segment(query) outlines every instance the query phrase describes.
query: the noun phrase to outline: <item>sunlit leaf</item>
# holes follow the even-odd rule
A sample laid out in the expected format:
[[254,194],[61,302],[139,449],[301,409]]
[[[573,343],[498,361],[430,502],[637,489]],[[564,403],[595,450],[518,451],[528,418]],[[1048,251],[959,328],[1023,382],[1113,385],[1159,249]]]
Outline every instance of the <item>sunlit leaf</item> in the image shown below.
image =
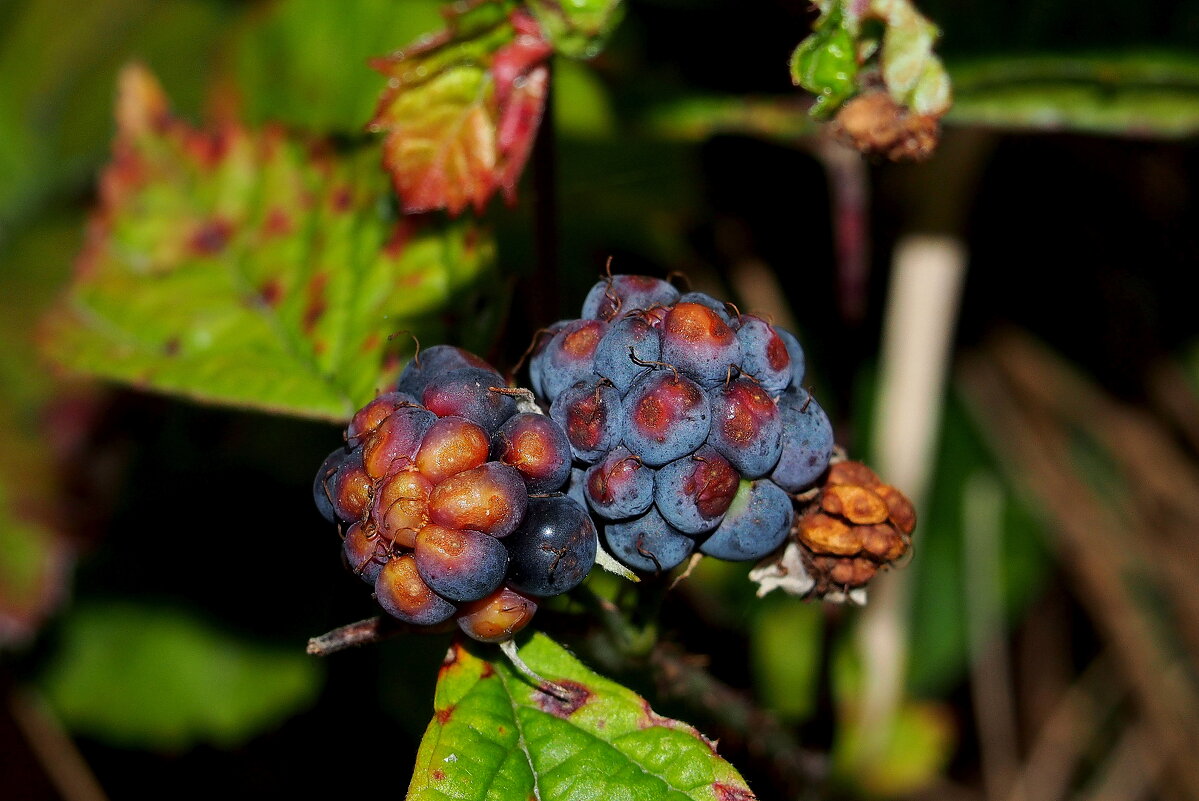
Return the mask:
[[528,5],[557,52],[573,58],[592,58],[601,51],[608,37],[623,15],[624,8],[621,0],[529,0]]
[[445,32],[422,39],[405,49],[371,63],[389,80],[369,129],[385,133],[384,160],[406,212],[420,212],[443,208],[455,215],[471,204],[480,211],[498,190],[511,200],[539,126],[548,89],[547,59],[552,51],[533,18],[505,2],[478,1],[453,8]]
[[275,120],[316,132],[341,131],[361,134],[379,98],[379,77],[365,66],[370,58],[442,28],[441,0],[337,0],[289,0],[272,4],[262,13],[250,15],[236,42],[236,83],[243,118],[256,125]]
[[201,400],[341,420],[392,380],[412,342],[401,331],[439,342],[452,330],[459,340],[487,330],[494,317],[476,308],[471,290],[486,280],[494,252],[489,238],[467,221],[448,224],[429,219],[394,218],[388,188],[371,152],[341,155],[322,142],[290,138],[277,128],[254,132],[230,122],[213,131],[198,130],[171,115],[159,86],[143,68],[129,68],[122,78],[114,159],[101,178],[101,199],[69,293],[45,320],[46,352],[65,367]]
[[408,798],[413,801],[453,798],[488,799],[495,801],[536,798],[545,801],[587,799],[751,801],[754,797],[736,770],[717,755],[715,745],[688,724],[656,715],[645,700],[626,688],[592,672],[561,647],[543,635],[533,636],[519,653],[530,668],[557,685],[539,687],[513,668],[494,647],[453,645],[440,674],[434,703],[435,713],[420,748]]
[[321,665],[297,649],[268,647],[223,633],[186,614],[165,608],[122,603],[79,608],[64,622],[59,648],[42,681],[48,699],[70,729],[118,744],[172,750],[203,742],[227,747],[243,741],[275,725],[313,700],[321,684]]

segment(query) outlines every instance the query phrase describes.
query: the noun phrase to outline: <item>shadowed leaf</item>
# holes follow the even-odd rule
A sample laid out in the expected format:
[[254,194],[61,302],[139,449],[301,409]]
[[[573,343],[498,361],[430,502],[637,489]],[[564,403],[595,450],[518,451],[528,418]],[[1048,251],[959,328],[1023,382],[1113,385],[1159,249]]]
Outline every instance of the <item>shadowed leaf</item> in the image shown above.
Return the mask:
[[158,83],[143,68],[131,67],[122,76],[114,157],[101,179],[101,199],[69,293],[44,321],[46,352],[65,367],[196,399],[341,420],[393,380],[411,340],[390,337],[403,329],[432,340],[486,329],[492,317],[471,308],[470,288],[486,278],[494,254],[490,239],[466,221],[448,225],[429,219],[395,219],[389,208],[389,191],[369,152],[342,156],[322,142],[290,138],[277,128],[254,132],[232,122],[210,131],[199,130],[172,116]]
[[533,18],[509,4],[483,1],[452,10],[446,30],[371,64],[389,79],[369,130],[386,133],[383,159],[406,211],[415,213],[444,208],[455,215],[471,204],[480,212],[498,189],[511,201],[541,120],[548,86],[547,60],[551,50]]
[[1177,53],[1132,52],[1120,54],[1059,57],[1050,55],[996,58],[950,65],[958,97],[946,120],[953,123],[1040,131],[1071,130],[1143,137],[1193,137],[1199,130],[1199,60],[1193,54]]
[[70,214],[64,219],[47,220],[23,231],[0,247],[0,338],[6,345],[0,349],[0,606],[0,647],[27,641],[67,595],[67,581],[76,545],[68,535],[80,514],[86,517],[89,498],[80,496],[79,487],[64,489],[63,462],[75,464],[98,405],[94,388],[56,382],[37,358],[32,332],[39,314],[53,299],[78,241],[78,220]]
[[314,699],[321,680],[321,666],[297,649],[277,649],[238,639],[179,612],[129,604],[112,604],[79,609],[65,621],[60,649],[42,681],[48,698],[69,728],[119,744],[174,750],[202,741],[226,747],[246,740]]
[[593,673],[545,635],[535,635],[519,652],[529,667],[557,685],[540,689],[515,670],[497,651],[454,643],[442,668],[435,697],[435,714],[422,742],[407,799],[418,801],[449,798],[505,800],[534,798],[544,801],[575,799],[709,799],[713,801],[752,801],[754,797],[736,770],[716,754],[714,745],[688,724],[656,715],[645,700],[624,687]]

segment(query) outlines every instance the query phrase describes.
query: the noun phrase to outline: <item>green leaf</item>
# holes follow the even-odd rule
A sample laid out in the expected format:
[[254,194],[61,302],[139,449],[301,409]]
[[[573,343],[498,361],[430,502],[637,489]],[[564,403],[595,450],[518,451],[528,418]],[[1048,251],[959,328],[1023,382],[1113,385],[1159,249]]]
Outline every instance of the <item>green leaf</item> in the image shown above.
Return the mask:
[[311,703],[319,689],[322,676],[321,666],[298,649],[271,648],[223,633],[179,611],[126,603],[79,607],[64,623],[59,648],[42,681],[47,697],[70,729],[122,745],[168,750],[178,750],[203,741],[227,748],[258,734]]
[[853,37],[839,3],[834,5],[819,18],[811,34],[802,41],[792,54],[790,65],[792,82],[817,95],[812,114],[817,117],[827,117],[857,91],[858,66]]
[[955,104],[946,120],[961,124],[1037,130],[1075,130],[1118,135],[1184,137],[1199,134],[1199,58],[1189,53],[1134,52],[1102,55],[1002,57],[951,64],[956,93]]
[[317,132],[339,131],[360,133],[370,118],[379,96],[378,76],[364,67],[370,57],[440,29],[443,23],[440,0],[337,0],[289,0],[272,4],[264,13],[251,15],[236,41],[236,84],[243,100],[242,114],[253,125],[275,120]]
[[[37,506],[30,510],[32,492],[48,499],[53,496],[54,487],[44,485],[45,475],[39,475],[31,480],[28,470],[41,470],[23,459],[20,464],[11,463],[8,455],[0,471],[0,646],[23,642],[29,639],[64,596],[70,550],[44,509]],[[6,451],[21,457],[33,455],[27,447],[15,449],[11,438],[6,438]],[[16,467],[24,468],[25,474],[13,474]],[[9,433],[6,426],[0,424],[0,433]]]
[[442,341],[451,331],[473,343],[494,324],[494,315],[474,309],[472,289],[485,290],[494,253],[490,238],[468,221],[449,224],[429,219],[393,219],[385,177],[374,166],[371,152],[339,155],[323,142],[289,138],[276,128],[256,133],[230,122],[214,131],[199,131],[170,115],[158,84],[144,69],[132,68],[123,73],[114,160],[101,178],[101,201],[69,293],[45,320],[46,353],[68,368],[206,401],[337,420],[344,419],[393,380],[411,340],[392,336],[406,330],[425,340]]
[[607,89],[592,70],[581,63],[562,58],[555,58],[553,66],[553,79],[550,87],[553,94],[554,131],[556,135],[564,139],[573,137],[595,139],[610,139],[615,137],[617,129],[615,115]]
[[764,606],[754,618],[751,630],[751,642],[754,672],[759,695],[767,707],[783,720],[806,720],[815,711],[822,644],[823,612],[820,604],[808,603],[793,597],[759,602]]
[[530,668],[558,686],[541,690],[513,668],[497,651],[474,645],[453,644],[441,671],[434,703],[435,714],[422,741],[407,798],[414,801],[451,798],[500,800],[536,798],[545,801],[599,799],[748,801],[754,797],[736,770],[716,754],[715,745],[686,723],[657,716],[645,700],[624,687],[593,673],[547,636],[537,634],[520,649],[520,656]]
[[471,204],[480,212],[498,189],[511,201],[538,128],[548,90],[548,68],[545,63],[552,51],[534,20],[507,2],[476,1],[453,6],[447,30],[386,57],[371,62],[389,81],[369,130],[384,133],[384,161],[405,210],[414,213],[444,208],[455,215]]
[[572,58],[590,59],[600,53],[611,33],[623,16],[624,7],[620,0],[539,0],[528,0],[528,6],[557,52]]

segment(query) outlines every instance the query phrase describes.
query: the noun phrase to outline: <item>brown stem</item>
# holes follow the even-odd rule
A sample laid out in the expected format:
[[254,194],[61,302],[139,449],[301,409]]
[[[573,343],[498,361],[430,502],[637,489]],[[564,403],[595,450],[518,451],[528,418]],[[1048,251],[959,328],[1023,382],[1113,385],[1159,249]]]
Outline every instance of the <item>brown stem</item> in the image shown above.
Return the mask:
[[452,631],[455,627],[453,621],[435,626],[421,626],[406,624],[385,616],[378,616],[338,627],[322,635],[308,639],[307,653],[316,656],[327,656],[346,649],[379,642],[401,634],[438,634]]

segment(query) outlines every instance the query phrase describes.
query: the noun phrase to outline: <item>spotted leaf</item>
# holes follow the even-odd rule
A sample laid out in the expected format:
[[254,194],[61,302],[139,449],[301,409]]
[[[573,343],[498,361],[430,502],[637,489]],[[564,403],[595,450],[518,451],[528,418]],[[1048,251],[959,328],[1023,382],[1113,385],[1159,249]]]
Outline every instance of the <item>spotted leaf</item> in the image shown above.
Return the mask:
[[752,801],[755,797],[735,769],[717,754],[715,745],[688,724],[656,715],[645,700],[623,686],[595,674],[547,636],[537,634],[520,649],[520,656],[532,670],[554,683],[540,686],[518,672],[495,649],[454,643],[442,668],[435,696],[435,713],[422,742],[408,796],[409,801],[439,801],[445,798],[558,801],[588,799]]
[[468,345],[485,340],[494,318],[473,303],[472,292],[490,282],[493,244],[473,223],[396,217],[386,180],[369,152],[342,154],[323,141],[296,138],[275,127],[256,132],[231,121],[203,131],[172,115],[158,82],[142,67],[128,67],[121,78],[113,159],[100,178],[100,201],[68,292],[43,321],[44,350],[61,365],[98,376],[202,400],[338,420],[344,419],[393,379],[413,341],[402,330],[431,341],[464,336]]

